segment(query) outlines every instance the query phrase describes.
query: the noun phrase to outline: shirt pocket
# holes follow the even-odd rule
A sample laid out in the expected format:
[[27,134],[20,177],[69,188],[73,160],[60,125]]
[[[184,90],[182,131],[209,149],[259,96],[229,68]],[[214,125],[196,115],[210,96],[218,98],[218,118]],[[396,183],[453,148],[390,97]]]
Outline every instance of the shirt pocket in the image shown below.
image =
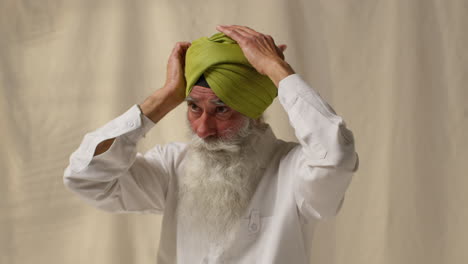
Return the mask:
[[233,242],[225,253],[224,259],[230,263],[254,263],[259,257],[260,248],[262,244],[261,240],[265,238],[271,224],[273,216],[262,216],[258,210],[252,210],[249,218],[242,218],[237,233]]

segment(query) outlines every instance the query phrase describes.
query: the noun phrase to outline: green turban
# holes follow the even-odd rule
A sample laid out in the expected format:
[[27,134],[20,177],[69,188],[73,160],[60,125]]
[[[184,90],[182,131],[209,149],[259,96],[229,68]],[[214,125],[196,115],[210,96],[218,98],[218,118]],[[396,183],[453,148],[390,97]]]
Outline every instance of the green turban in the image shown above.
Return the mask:
[[221,32],[213,34],[210,38],[202,37],[193,41],[188,49],[186,53],[185,66],[185,76],[187,83],[186,92],[186,96],[188,96],[197,80],[203,75],[213,92],[225,103],[233,109],[251,118],[257,119],[273,101],[277,94],[277,88],[270,78],[257,72],[255,68],[248,62],[237,42],[232,39]]

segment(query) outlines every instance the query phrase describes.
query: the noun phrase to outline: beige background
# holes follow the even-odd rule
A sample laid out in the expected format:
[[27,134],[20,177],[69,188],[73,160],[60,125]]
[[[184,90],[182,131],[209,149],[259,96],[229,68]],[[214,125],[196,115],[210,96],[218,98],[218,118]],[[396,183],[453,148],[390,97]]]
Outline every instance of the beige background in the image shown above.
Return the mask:
[[[330,103],[354,132],[361,165],[347,193],[344,208],[334,220],[321,223],[314,239],[313,262],[326,264],[399,263],[466,263],[468,259],[468,172],[468,146],[467,141],[468,115],[468,30],[468,1],[404,0],[348,0],[180,1],[118,1],[0,0],[0,143],[1,182],[0,187],[0,264],[47,263],[154,263],[158,246],[161,216],[148,215],[115,215],[99,211],[86,205],[63,186],[62,177],[70,155],[78,146],[86,132],[93,130],[121,114],[163,85],[168,55],[176,41],[189,41],[216,33],[216,24],[235,24],[246,25],[273,36],[278,44],[287,43],[286,58],[296,71]],[[150,131],[139,147],[143,152],[155,144],[186,140],[185,106],[180,106]],[[267,112],[267,118],[279,138],[294,140],[294,134],[277,99]]]

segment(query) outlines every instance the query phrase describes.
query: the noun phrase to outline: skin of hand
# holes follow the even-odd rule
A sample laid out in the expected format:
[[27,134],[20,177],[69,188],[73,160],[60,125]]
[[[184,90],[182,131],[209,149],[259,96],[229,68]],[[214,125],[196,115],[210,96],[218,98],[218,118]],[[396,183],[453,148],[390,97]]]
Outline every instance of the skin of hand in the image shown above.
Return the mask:
[[277,47],[272,36],[260,33],[246,26],[234,25],[218,25],[216,29],[230,37],[238,43],[248,61],[261,74],[266,75],[278,86],[279,81],[291,74],[295,73],[291,66],[286,61],[283,52],[287,46],[283,44],[278,46]]
[[166,80],[164,86],[154,92],[149,96],[139,105],[143,113],[155,123],[165,116],[169,112],[183,102],[185,98],[186,82],[184,74],[185,62],[185,57],[187,49],[191,46],[191,42],[177,42],[174,47],[169,57],[167,65]]
[[163,87],[165,89],[173,96],[175,101],[181,103],[185,100],[186,80],[184,75],[185,61],[185,57],[187,50],[191,44],[190,42],[177,42],[174,47],[168,60],[166,76],[166,81]]

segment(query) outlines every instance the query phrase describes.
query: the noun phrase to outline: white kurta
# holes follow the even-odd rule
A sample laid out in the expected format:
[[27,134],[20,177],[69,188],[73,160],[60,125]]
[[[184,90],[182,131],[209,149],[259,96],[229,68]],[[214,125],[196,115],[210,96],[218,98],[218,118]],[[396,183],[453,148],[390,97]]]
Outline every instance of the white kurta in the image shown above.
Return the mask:
[[[187,149],[187,143],[173,143],[156,146],[144,154],[137,153],[136,148],[138,142],[155,124],[141,113],[137,105],[132,106],[128,111],[97,130],[86,134],[80,146],[70,157],[70,163],[64,173],[64,183],[66,187],[96,208],[115,213],[126,213],[130,212],[163,214],[162,229],[157,264],[174,263],[309,263],[312,238],[317,221],[335,216],[341,207],[353,174],[358,168],[358,156],[355,150],[353,134],[347,129],[344,121],[297,73],[280,80],[278,92],[279,100],[287,113],[299,143],[285,142],[276,138],[270,127],[258,143],[258,158],[266,162],[263,176],[241,222],[241,226],[232,245],[222,250],[215,245],[210,245],[186,232],[178,232],[178,222],[175,218],[175,209],[177,202],[178,175],[182,175]],[[93,157],[96,146],[104,140],[117,137],[108,151]]]

